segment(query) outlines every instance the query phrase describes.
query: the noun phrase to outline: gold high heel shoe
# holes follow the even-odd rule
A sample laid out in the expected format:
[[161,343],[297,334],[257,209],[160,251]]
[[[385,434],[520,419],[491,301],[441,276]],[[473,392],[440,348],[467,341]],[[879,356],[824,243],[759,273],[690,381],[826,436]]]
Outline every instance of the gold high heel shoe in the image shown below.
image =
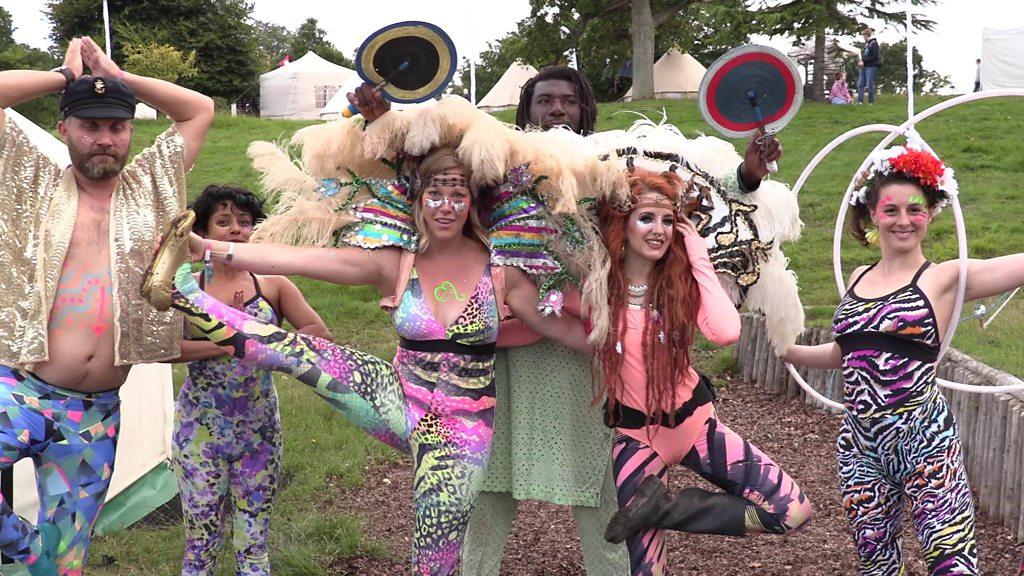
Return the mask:
[[182,264],[189,261],[189,238],[195,219],[195,213],[191,210],[186,210],[173,219],[162,235],[158,248],[145,272],[141,286],[141,294],[159,311],[167,311],[170,307],[176,269]]

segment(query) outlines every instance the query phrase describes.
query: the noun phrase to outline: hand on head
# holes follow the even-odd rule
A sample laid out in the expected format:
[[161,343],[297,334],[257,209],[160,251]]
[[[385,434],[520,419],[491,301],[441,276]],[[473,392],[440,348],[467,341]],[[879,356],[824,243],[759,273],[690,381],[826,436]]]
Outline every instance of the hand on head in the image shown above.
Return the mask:
[[372,122],[390,110],[391,104],[374,85],[365,82],[354,90],[356,91],[346,94],[347,99],[351,104],[355,105],[359,112],[368,122]]
[[109,58],[96,42],[89,37],[83,37],[81,40],[81,58],[94,76],[121,80],[124,74],[120,67]]
[[676,230],[684,237],[699,237],[700,235],[694,224],[687,215],[678,220],[675,225]]

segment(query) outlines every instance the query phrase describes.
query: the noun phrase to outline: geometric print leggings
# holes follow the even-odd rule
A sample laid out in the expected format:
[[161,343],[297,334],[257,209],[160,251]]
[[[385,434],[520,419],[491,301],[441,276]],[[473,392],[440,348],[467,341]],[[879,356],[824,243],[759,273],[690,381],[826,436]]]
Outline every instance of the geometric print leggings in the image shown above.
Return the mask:
[[892,576],[904,574],[901,547],[904,499],[909,503],[911,514],[931,575],[979,575],[973,501],[963,463],[956,422],[943,396],[937,393],[936,399],[908,413],[867,420],[857,418],[848,412],[843,420],[838,438],[838,470],[844,508],[853,532],[862,576]]
[[[88,394],[57,388],[24,371],[0,366],[0,468],[9,468],[22,458],[31,457],[35,465],[40,502],[37,526],[45,522],[54,523],[60,529],[60,539],[56,551],[56,561],[60,576],[80,576],[86,559],[93,526],[100,513],[111,477],[120,422],[119,399],[117,390]],[[34,563],[42,549],[38,529],[15,514],[9,505],[0,498],[0,552],[21,563]]]
[[187,320],[201,331],[203,336],[229,352],[235,358],[259,368],[285,373],[309,386],[343,416],[375,438],[412,456],[414,465],[413,492],[414,504],[413,569],[419,575],[454,575],[469,514],[482,481],[491,442],[494,406],[493,355],[468,357],[459,354],[416,352],[399,348],[393,365],[372,355],[353,350],[319,338],[291,333],[222,303],[200,290],[185,265],[176,274],[172,306],[185,314]]
[[[681,464],[731,495],[743,498],[766,513],[761,517],[765,530],[774,533],[783,533],[800,528],[808,522],[812,514],[812,505],[792,478],[768,456],[712,415],[707,420]],[[652,474],[668,484],[668,465],[650,446],[626,435],[617,434],[613,447],[612,462],[620,507],[625,507],[633,497],[643,479]],[[632,576],[659,576],[667,572],[667,556],[665,546],[666,529],[646,528],[627,538],[626,544],[630,559]]]

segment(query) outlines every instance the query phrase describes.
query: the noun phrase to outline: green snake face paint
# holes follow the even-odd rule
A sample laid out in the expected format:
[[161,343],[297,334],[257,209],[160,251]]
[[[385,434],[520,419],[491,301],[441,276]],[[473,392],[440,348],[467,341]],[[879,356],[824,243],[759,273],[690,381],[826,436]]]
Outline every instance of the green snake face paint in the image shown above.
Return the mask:
[[467,296],[459,293],[454,283],[449,280],[444,280],[435,287],[433,291],[433,295],[436,301],[440,303],[447,303],[452,297],[456,301],[465,301]]

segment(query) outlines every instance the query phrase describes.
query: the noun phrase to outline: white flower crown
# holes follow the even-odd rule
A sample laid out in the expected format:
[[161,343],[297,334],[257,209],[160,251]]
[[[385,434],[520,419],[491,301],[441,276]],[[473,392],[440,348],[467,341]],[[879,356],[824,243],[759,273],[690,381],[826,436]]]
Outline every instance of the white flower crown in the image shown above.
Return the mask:
[[865,171],[860,174],[859,181],[860,186],[851,194],[850,205],[867,204],[867,196],[877,177],[897,173],[916,181],[924,188],[930,188],[941,192],[945,195],[936,203],[935,208],[940,211],[950,199],[958,195],[958,184],[955,178],[953,169],[948,167],[928,149],[916,131],[911,130],[906,134],[907,142],[906,146],[894,146],[880,151],[869,157],[870,161]]

